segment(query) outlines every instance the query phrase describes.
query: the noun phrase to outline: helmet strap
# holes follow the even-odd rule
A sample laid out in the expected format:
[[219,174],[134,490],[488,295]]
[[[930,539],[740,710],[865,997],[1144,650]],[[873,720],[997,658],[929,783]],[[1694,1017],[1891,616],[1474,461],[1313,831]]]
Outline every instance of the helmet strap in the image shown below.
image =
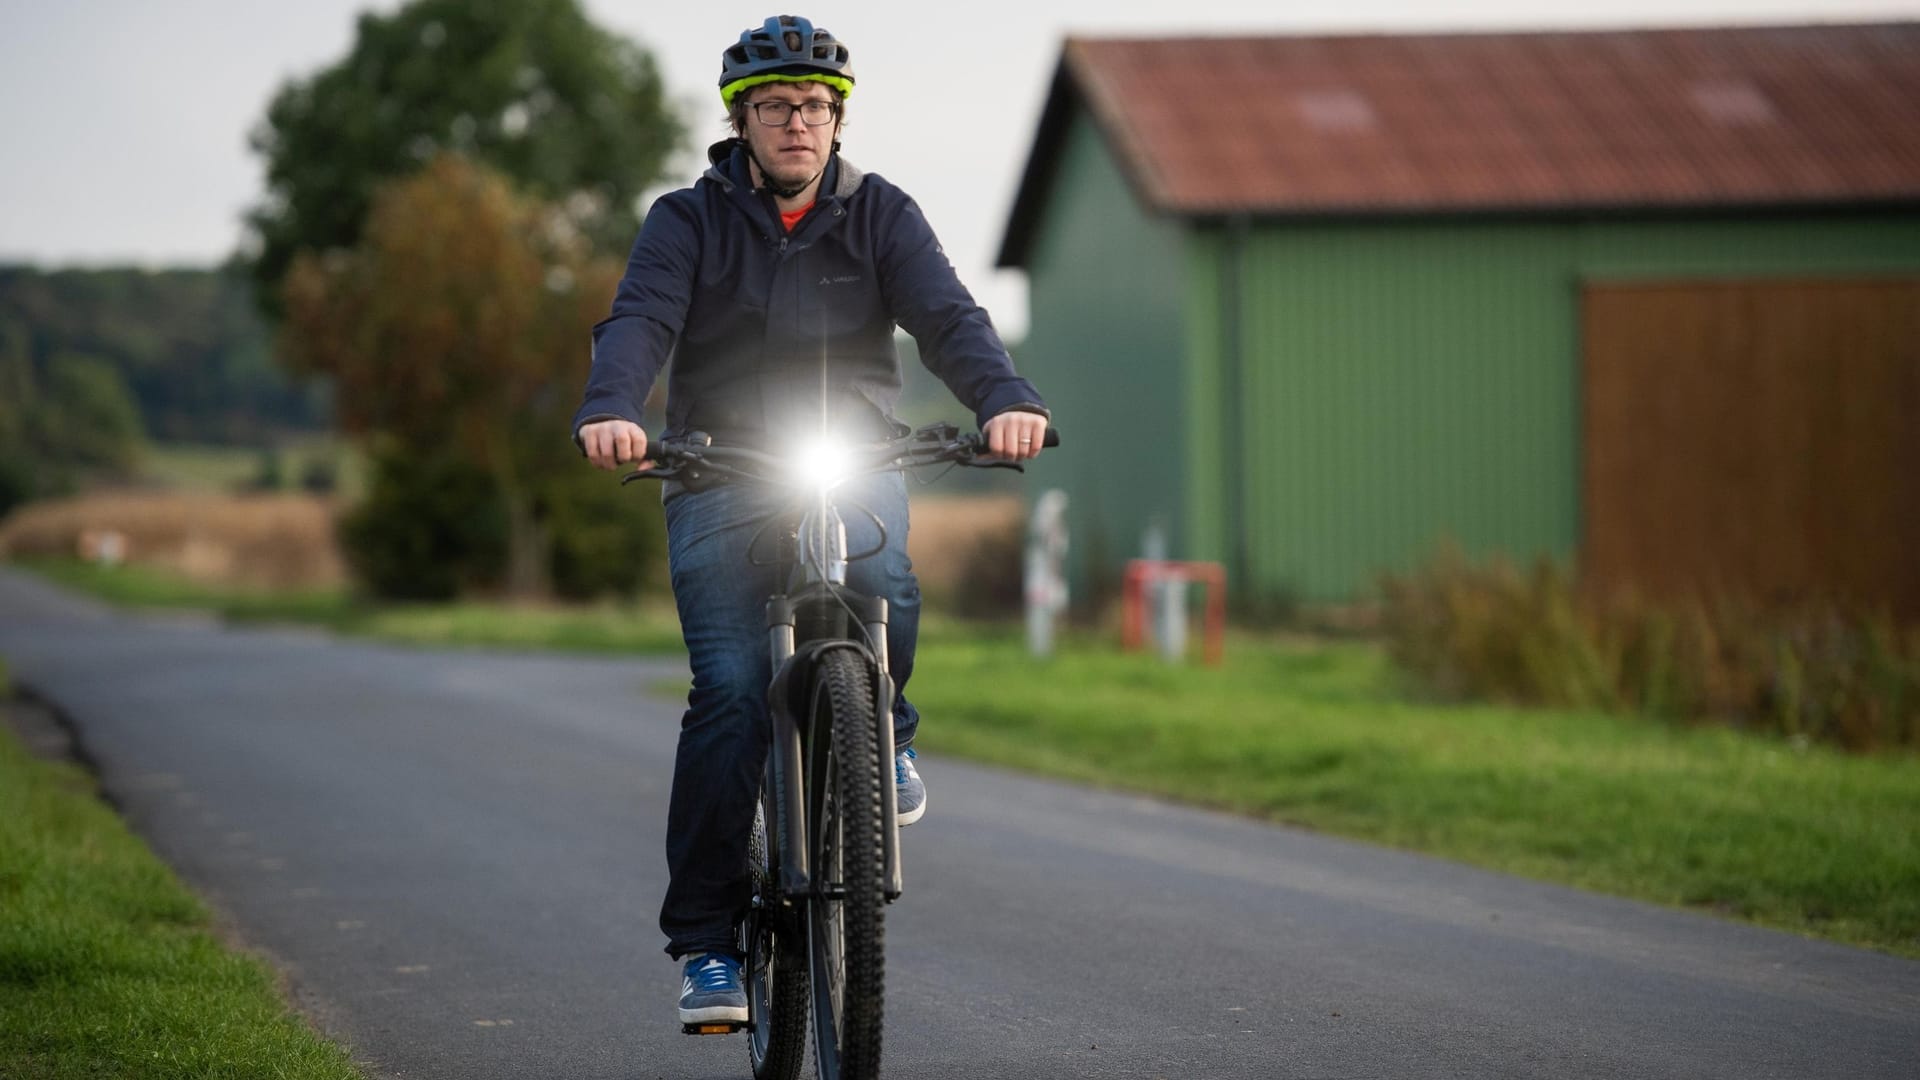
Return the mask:
[[[760,189],[772,194],[778,198],[786,199],[795,197],[821,177],[824,173],[824,169],[794,186],[784,187],[777,185],[769,172],[756,156],[749,141],[737,136],[735,140],[742,148],[752,163],[761,181]],[[840,140],[834,139],[832,153],[838,153],[840,148]]]

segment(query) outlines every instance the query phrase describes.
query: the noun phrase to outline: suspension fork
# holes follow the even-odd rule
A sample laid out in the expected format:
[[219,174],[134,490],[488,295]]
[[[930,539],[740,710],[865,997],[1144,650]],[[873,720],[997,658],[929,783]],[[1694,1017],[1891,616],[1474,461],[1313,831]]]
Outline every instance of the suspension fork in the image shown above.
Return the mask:
[[[790,897],[805,894],[811,889],[810,859],[802,825],[806,821],[803,753],[798,726],[789,708],[770,708],[771,726],[770,752],[772,756],[775,816],[773,841],[780,860],[779,894]],[[781,673],[795,652],[795,608],[790,598],[775,595],[767,604],[767,622],[770,640],[771,671]]]
[[[807,816],[804,754],[799,724],[783,699],[769,709],[772,724],[770,752],[774,759],[775,842],[781,856],[780,887],[784,896],[806,895],[813,887],[805,824]],[[873,691],[875,732],[883,793],[896,750],[893,725],[894,684],[889,672],[887,646],[888,606],[884,598],[849,595],[871,647],[864,651],[875,661]],[[775,674],[774,692],[784,696],[788,689],[782,675],[796,651],[797,608],[788,596],[774,596],[767,605],[769,648]],[[891,901],[903,894],[903,876],[898,836],[898,799],[882,795],[881,806],[886,899]]]

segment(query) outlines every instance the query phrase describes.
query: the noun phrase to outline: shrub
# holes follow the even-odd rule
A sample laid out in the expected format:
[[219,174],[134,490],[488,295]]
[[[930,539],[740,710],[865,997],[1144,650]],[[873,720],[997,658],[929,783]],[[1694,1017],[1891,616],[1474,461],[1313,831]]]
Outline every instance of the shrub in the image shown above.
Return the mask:
[[255,468],[252,475],[240,484],[241,491],[262,492],[275,492],[283,490],[286,486],[287,469],[284,455],[276,447],[263,447],[258,452]]
[[621,485],[609,474],[570,463],[571,467],[547,477],[541,495],[546,510],[552,545],[552,584],[557,595],[569,599],[591,599],[609,594],[628,598],[665,589],[665,528],[658,484]]
[[348,562],[363,587],[377,598],[404,600],[448,600],[471,588],[500,581],[505,567],[507,526],[504,508],[487,473],[451,454],[425,454],[401,449],[377,451],[369,463],[368,495],[342,518],[339,535]]
[[[505,506],[490,473],[451,454],[436,455],[390,448],[372,454],[366,498],[343,518],[340,535],[347,559],[361,585],[374,597],[399,600],[444,600],[497,587],[506,575],[508,522]],[[657,486],[625,487],[606,474],[569,460],[564,467],[543,472],[534,496],[535,512],[545,533],[546,566],[555,595],[580,601],[610,595],[626,597],[665,587],[665,533]]]
[[1661,604],[1630,595],[1602,595],[1578,588],[1570,572],[1546,559],[1524,572],[1500,559],[1477,565],[1450,549],[1413,574],[1383,578],[1383,625],[1394,660],[1437,694],[1525,704],[1631,710],[1684,722],[1713,722],[1864,750],[1880,747],[1920,747],[1920,627],[1901,624],[1885,613],[1848,610],[1831,603],[1768,604],[1728,595]]

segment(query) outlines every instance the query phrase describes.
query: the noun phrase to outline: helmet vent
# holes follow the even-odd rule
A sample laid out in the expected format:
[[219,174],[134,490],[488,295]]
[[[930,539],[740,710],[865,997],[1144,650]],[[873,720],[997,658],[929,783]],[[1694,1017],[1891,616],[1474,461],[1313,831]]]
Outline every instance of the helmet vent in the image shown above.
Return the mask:
[[742,31],[738,43],[724,49],[719,83],[723,100],[730,104],[742,84],[764,82],[771,78],[804,80],[812,77],[835,87],[842,95],[850,92],[854,79],[849,50],[828,31],[815,27],[809,20],[790,15],[767,19],[762,26]]

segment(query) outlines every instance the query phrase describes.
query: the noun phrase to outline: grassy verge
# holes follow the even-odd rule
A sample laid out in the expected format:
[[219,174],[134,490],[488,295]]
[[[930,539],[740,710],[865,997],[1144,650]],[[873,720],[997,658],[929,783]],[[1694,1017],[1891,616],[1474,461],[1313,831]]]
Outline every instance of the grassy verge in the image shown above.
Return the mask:
[[109,567],[70,560],[33,560],[16,563],[50,580],[126,607],[205,610],[237,622],[286,622],[320,626],[343,633],[411,644],[440,644],[638,654],[667,654],[682,648],[676,615],[665,605],[570,607],[505,606],[478,602],[406,605],[378,605],[361,602],[343,590],[280,592],[212,588],[143,567],[128,565]]
[[212,934],[203,908],[94,795],[84,772],[31,759],[5,724],[0,724],[0,1074],[25,1080],[188,1078],[358,1078],[345,1052],[314,1035],[283,1004],[263,963],[225,951]]
[[1909,755],[1866,757],[1719,730],[1681,729],[1594,712],[1422,704],[1406,698],[1381,650],[1371,646],[1236,641],[1222,670],[1172,667],[1102,648],[1077,648],[1047,662],[1033,660],[1008,639],[944,642],[921,653],[914,680],[915,702],[933,718],[920,741],[930,754],[945,753],[1242,812],[1538,878],[1667,904],[1700,907],[1767,925],[1920,957],[1920,761]]
[[[1094,784],[1151,793],[1601,891],[1714,912],[1920,958],[1920,759],[1909,753],[1867,757],[1719,730],[1693,730],[1590,711],[1428,704],[1409,697],[1379,647],[1235,637],[1222,669],[1174,667],[1090,639],[1071,640],[1051,662],[1030,659],[1014,636],[925,621],[912,696],[931,717],[920,743],[931,754],[950,754]],[[331,625],[403,639],[664,652],[679,647],[671,613],[525,611],[468,605],[360,615]],[[92,571],[63,578],[85,587]]]

